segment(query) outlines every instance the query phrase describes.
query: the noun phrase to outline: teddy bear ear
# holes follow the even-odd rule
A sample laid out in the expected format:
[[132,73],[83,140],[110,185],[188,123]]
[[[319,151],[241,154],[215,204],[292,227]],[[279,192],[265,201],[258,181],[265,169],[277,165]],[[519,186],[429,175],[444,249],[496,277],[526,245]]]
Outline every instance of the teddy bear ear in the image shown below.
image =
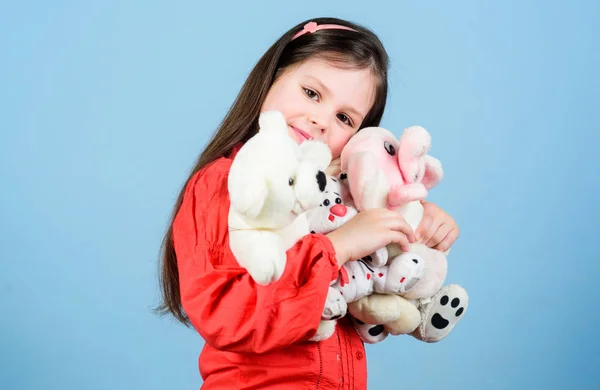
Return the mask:
[[284,116],[281,112],[277,111],[266,111],[261,113],[259,117],[259,132],[268,131],[278,131],[287,134],[288,132],[288,128],[287,123]]
[[319,170],[325,171],[331,162],[332,156],[331,152],[329,148],[325,143],[319,141],[313,140],[303,142],[300,146],[300,151],[303,158],[312,162],[316,165]]
[[437,159],[431,156],[428,155],[424,156],[425,166],[424,175],[422,180],[422,184],[425,185],[426,189],[430,189],[438,184],[442,180],[443,176],[443,171],[441,162]]

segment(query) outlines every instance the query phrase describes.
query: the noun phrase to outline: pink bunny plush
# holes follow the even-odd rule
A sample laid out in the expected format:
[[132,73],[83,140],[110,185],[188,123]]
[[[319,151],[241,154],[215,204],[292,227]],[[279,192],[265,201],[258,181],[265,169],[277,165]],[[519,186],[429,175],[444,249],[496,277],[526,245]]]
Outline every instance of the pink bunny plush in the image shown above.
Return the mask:
[[[388,130],[374,127],[363,129],[352,138],[341,153],[341,169],[345,184],[349,189],[358,212],[373,208],[387,208],[400,211],[413,229],[417,228],[423,216],[423,207],[420,201],[426,197],[429,190],[441,181],[443,173],[440,161],[428,155],[431,144],[430,134],[422,127],[415,126],[405,130],[399,140]],[[424,273],[406,292],[398,294],[381,294],[375,293],[348,304],[348,312],[358,320],[357,328],[365,342],[377,342],[386,336],[388,332],[394,335],[408,334],[427,342],[436,342],[446,337],[463,316],[468,306],[468,293],[459,285],[443,286],[447,272],[447,253],[432,249],[420,242],[411,244],[410,251],[404,254],[398,245],[387,246],[387,256],[383,256],[383,260],[392,261],[399,256],[407,256],[424,263]]]

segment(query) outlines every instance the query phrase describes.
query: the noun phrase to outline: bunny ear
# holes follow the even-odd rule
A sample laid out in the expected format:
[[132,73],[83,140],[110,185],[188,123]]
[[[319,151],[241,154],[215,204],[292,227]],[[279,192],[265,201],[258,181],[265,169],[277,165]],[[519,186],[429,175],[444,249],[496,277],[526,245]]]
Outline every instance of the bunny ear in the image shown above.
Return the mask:
[[443,171],[442,167],[441,162],[437,159],[428,155],[424,156],[425,163],[424,176],[422,180],[422,184],[425,185],[426,189],[430,189],[438,184],[442,180],[443,176]]

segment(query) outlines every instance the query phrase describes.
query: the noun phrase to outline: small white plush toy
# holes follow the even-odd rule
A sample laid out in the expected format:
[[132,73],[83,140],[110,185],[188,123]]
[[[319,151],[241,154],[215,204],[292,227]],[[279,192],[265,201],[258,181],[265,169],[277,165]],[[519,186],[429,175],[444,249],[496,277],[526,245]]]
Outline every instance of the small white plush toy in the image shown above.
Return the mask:
[[[341,186],[337,179],[331,176],[327,176],[327,184],[323,193],[319,206],[311,209],[305,213],[309,228],[311,233],[326,234],[335,230],[352,218],[358,213],[355,208],[344,203],[348,195],[346,188]],[[321,341],[327,339],[332,336],[335,331],[337,320],[347,314],[347,304],[341,292],[334,286],[338,280],[331,282],[326,300],[321,320],[316,334],[309,340],[314,341]]]
[[228,217],[230,247],[239,264],[246,269],[257,284],[266,285],[279,279],[284,270],[286,262],[286,251],[309,231],[304,211],[319,205],[326,183],[326,176],[323,172],[331,161],[331,152],[326,144],[316,141],[306,141],[299,145],[288,135],[288,126],[283,115],[278,111],[263,112],[259,118],[259,131],[241,147],[232,164],[228,179],[228,187],[231,204]]

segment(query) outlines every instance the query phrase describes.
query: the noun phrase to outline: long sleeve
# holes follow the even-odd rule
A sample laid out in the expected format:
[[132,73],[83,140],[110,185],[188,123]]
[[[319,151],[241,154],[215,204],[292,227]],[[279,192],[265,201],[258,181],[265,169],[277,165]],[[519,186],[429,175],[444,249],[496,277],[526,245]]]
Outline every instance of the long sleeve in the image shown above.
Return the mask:
[[195,175],[187,186],[182,205],[175,219],[173,227],[173,238],[178,261],[179,276],[182,305],[192,324],[209,345],[215,348],[235,352],[248,352],[261,353],[309,339],[317,330],[330,282],[336,278],[338,269],[334,248],[326,236],[315,234],[307,235],[288,251],[285,271],[279,280],[266,286],[257,285],[245,270],[240,267],[229,248],[227,218],[230,203],[227,188],[227,177],[232,159],[222,158],[211,164]]

